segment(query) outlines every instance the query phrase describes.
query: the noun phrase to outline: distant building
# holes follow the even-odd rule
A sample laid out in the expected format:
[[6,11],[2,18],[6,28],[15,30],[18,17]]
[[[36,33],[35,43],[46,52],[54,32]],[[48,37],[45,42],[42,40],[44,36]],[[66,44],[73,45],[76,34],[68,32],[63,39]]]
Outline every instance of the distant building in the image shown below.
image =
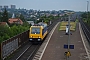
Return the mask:
[[29,24],[34,25],[34,21],[27,21]]
[[11,9],[16,9],[16,5],[11,5]]
[[2,9],[2,6],[0,6],[0,9]]
[[23,21],[19,18],[15,18],[15,14],[13,12],[12,19],[11,17],[8,21],[8,23],[13,24],[18,24],[22,25],[23,23]]
[[8,6],[4,6],[4,8],[8,9]]
[[9,25],[5,22],[0,22],[0,26],[7,26]]
[[11,18],[7,21],[11,24],[13,24],[13,23],[22,25],[23,23],[21,19],[17,18]]
[[0,26],[3,25],[7,25],[7,23],[5,22],[0,22]]

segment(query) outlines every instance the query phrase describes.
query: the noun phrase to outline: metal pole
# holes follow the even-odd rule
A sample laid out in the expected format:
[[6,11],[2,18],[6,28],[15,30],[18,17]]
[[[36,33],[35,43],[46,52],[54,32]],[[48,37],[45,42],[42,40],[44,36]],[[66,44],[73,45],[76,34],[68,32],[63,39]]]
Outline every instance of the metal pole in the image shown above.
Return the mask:
[[[68,36],[68,51],[70,51],[69,47],[70,43],[70,17],[69,15],[68,24],[68,31],[69,35]],[[67,60],[69,60],[69,57],[67,57]]]
[[89,1],[87,1],[87,24],[88,22],[88,9]]
[[68,32],[69,31],[68,43],[68,52],[69,50],[70,39],[70,15],[69,17],[69,21],[68,22],[69,28]]

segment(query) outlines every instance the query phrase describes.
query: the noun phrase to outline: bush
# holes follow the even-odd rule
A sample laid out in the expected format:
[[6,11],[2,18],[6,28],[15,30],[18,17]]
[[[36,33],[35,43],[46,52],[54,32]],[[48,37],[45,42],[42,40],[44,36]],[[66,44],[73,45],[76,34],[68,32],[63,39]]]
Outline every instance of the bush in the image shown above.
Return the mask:
[[10,28],[6,26],[0,26],[0,43],[3,41],[8,39],[12,37],[25,31],[29,30],[30,25],[26,24],[28,25],[24,24],[26,25],[14,25],[11,27]]

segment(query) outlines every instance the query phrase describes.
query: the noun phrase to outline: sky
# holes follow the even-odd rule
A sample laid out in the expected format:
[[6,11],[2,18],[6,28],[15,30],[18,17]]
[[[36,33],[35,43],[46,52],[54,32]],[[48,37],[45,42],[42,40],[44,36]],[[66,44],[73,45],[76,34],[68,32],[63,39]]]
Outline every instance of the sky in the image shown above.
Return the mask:
[[80,11],[87,11],[87,1],[89,1],[89,3],[88,7],[89,5],[88,9],[90,12],[90,0],[0,0],[0,4],[1,6],[8,5],[10,8],[10,5],[16,5],[17,10],[19,8],[24,8],[30,10],[28,9],[41,10],[58,10],[56,11],[61,10],[67,10]]

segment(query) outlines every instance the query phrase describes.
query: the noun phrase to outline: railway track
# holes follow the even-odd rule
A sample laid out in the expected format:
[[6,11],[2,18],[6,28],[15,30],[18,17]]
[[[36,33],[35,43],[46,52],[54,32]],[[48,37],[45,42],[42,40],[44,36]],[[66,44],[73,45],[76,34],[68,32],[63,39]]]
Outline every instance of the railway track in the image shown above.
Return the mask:
[[[15,52],[14,57],[13,57],[9,60],[32,60],[32,59],[38,50],[41,45],[41,44],[36,45],[32,45],[30,42],[26,42],[28,43],[24,44],[22,48],[19,48],[21,49],[17,52]],[[48,26],[48,34],[52,29],[55,25],[56,25],[59,20],[54,21],[51,25]],[[9,59],[4,59],[7,60]]]
[[40,46],[41,45],[31,45],[28,47],[27,48],[16,60],[31,60],[33,56],[36,52]]
[[[27,48],[16,60],[32,60],[32,58],[33,58],[35,54],[38,50],[40,46],[40,44],[38,45],[31,45],[28,47]],[[53,24],[48,27],[48,34],[52,29],[54,25],[55,27],[55,24],[59,21],[55,21]]]
[[81,19],[80,22],[84,33],[89,43],[90,43],[90,29]]
[[[16,60],[32,60],[32,59],[39,48],[40,47],[40,43],[39,45],[31,45],[28,47],[27,48]],[[55,22],[51,25],[48,27],[48,33],[52,30],[53,26],[56,26],[54,25],[58,22],[57,21]]]

